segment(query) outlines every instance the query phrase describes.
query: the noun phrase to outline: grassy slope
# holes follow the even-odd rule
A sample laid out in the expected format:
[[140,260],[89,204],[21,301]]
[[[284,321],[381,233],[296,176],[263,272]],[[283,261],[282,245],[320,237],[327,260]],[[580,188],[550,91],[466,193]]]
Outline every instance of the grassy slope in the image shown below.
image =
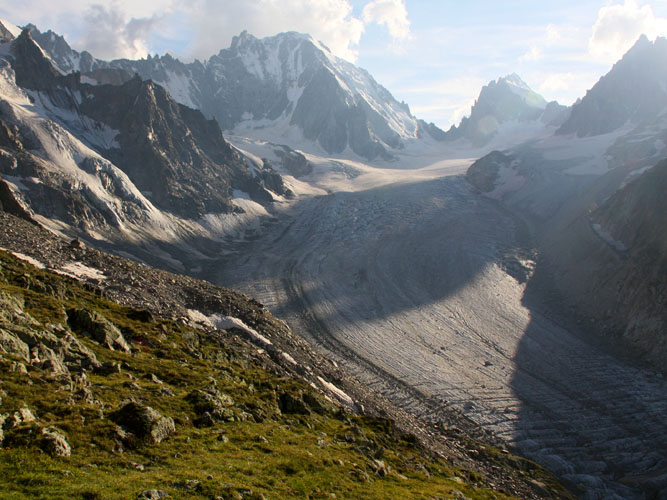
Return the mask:
[[[114,303],[80,286],[77,281],[38,269],[0,250],[0,290],[25,301],[24,311],[40,323],[66,323],[66,308],[83,307],[102,313],[132,339],[132,354],[109,350],[81,335],[75,335],[103,361],[122,363],[122,371],[107,376],[87,373],[96,402],[76,401],[63,379],[30,365],[26,375],[9,370],[15,359],[0,352],[0,379],[3,392],[0,413],[9,413],[28,406],[39,420],[5,432],[4,448],[0,449],[0,499],[96,499],[135,498],[142,490],[154,488],[165,490],[174,498],[290,498],[409,499],[464,498],[508,498],[482,482],[481,476],[456,468],[418,447],[411,436],[395,433],[390,421],[346,414],[300,381],[279,377],[220,346],[214,336],[174,322],[159,319],[140,321],[130,308]],[[125,401],[134,398],[175,419],[177,433],[158,444],[146,444],[120,451],[114,423],[107,417]],[[208,387],[214,380],[217,388],[233,397],[235,421],[199,428],[191,423],[198,417],[185,396],[193,390]],[[57,427],[73,448],[71,457],[52,457],[38,449],[36,427]],[[285,392],[306,398],[317,411],[306,414],[281,414],[276,398]],[[512,457],[516,466],[553,490],[568,495],[550,476],[530,462]],[[487,458],[506,465],[508,457],[486,447]],[[390,472],[383,477],[377,471],[376,459],[382,459]],[[165,394],[165,386],[173,391],[173,396]],[[164,383],[152,381],[151,373]]]

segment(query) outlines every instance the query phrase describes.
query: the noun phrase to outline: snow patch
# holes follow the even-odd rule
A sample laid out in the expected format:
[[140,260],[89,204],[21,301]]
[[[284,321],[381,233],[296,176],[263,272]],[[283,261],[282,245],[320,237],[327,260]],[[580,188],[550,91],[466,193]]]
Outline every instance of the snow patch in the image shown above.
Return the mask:
[[270,215],[263,205],[251,200],[248,195],[248,198],[236,197],[231,200],[234,205],[240,208],[247,214],[253,216],[268,216]]
[[47,267],[42,262],[32,257],[19,252],[14,252],[0,246],[0,249],[7,252],[11,254],[15,257],[21,260],[25,261],[29,263],[35,267],[40,269],[44,269]]
[[77,279],[88,278],[99,280],[104,280],[106,278],[103,272],[97,269],[85,265],[80,262],[73,261],[62,266],[60,270],[54,270],[60,274],[64,274]]
[[228,330],[232,328],[236,328],[241,330],[248,334],[255,342],[267,346],[272,345],[272,342],[264,336],[244,323],[241,319],[219,314],[214,314],[208,316],[197,310],[188,309],[187,314],[191,320],[207,326],[223,330]]
[[194,109],[198,109],[198,106],[192,101],[192,89],[193,81],[188,75],[181,73],[176,73],[171,71],[167,71],[167,77],[166,81],[157,81],[155,82],[166,88],[171,96],[179,103]]
[[249,334],[253,340],[266,346],[272,345],[272,342],[264,336],[245,324],[242,320],[233,317],[217,314],[216,314],[209,317],[216,328],[227,330],[231,328],[237,328]]
[[343,391],[337,387],[333,384],[318,376],[317,378],[324,388],[332,393],[343,402],[350,406],[354,405],[353,399]]
[[14,24],[9,22],[2,18],[0,18],[0,22],[16,39],[21,33],[21,28]]
[[615,239],[608,233],[604,231],[600,225],[596,223],[592,223],[591,226],[595,233],[606,243],[619,252],[623,252],[627,251],[627,247],[620,241]]
[[85,75],[81,75],[80,79],[81,83],[90,85],[95,86],[99,85],[99,83],[97,80]]
[[287,353],[283,351],[281,351],[280,354],[283,358],[293,365],[296,366],[297,366],[298,363],[296,361],[292,356]]

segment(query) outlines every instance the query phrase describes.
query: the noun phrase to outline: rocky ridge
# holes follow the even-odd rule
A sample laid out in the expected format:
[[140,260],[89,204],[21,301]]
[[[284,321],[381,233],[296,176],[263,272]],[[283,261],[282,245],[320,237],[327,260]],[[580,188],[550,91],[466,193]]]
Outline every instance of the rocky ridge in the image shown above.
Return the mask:
[[231,45],[203,62],[184,63],[169,55],[137,60],[101,61],[86,52],[79,53],[70,48],[62,37],[49,31],[42,33],[32,24],[29,29],[33,37],[64,73],[80,71],[88,82],[121,83],[135,73],[164,87],[179,103],[202,110],[208,118],[215,118],[223,130],[247,131],[273,128],[282,130],[297,129],[305,139],[317,143],[326,153],[341,153],[348,149],[367,159],[392,158],[392,150],[401,149],[405,140],[432,137],[440,141],[443,132],[432,124],[428,124],[413,117],[407,105],[399,102],[367,72],[333,55],[327,47],[305,34],[289,32],[259,40],[245,31],[233,38]]
[[[116,131],[115,136],[108,135],[106,143],[94,140],[89,136],[87,142],[99,153],[126,173],[135,186],[145,193],[157,207],[183,217],[198,218],[207,213],[223,213],[232,211],[231,190],[236,189],[246,192],[259,201],[270,202],[273,198],[264,188],[263,179],[275,175],[268,168],[255,177],[245,161],[224,139],[219,128],[214,120],[206,120],[200,112],[176,103],[162,87],[136,77],[119,86],[106,85],[92,86],[81,82],[77,75],[61,76],[33,41],[26,29],[12,44],[12,65],[18,86],[38,93],[38,99],[51,105],[49,113],[61,123],[78,136],[86,136],[86,124],[97,130],[103,129]],[[288,193],[279,178],[272,185],[280,196]],[[93,171],[97,169],[94,161],[89,161],[83,167]],[[18,174],[23,177],[29,176],[19,168]]]
[[558,130],[558,134],[575,134],[580,137],[585,136],[593,136],[611,132],[629,123],[636,124],[655,119],[664,114],[664,110],[667,105],[667,92],[663,84],[667,76],[667,39],[660,37],[651,43],[646,36],[642,35],[635,44],[612,69],[593,86],[582,99],[573,105],[570,116]]

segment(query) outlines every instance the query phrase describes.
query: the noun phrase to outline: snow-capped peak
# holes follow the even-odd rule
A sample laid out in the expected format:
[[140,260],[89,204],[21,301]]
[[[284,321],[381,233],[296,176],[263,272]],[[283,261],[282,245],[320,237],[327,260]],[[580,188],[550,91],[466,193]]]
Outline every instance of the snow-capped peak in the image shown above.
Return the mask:
[[530,106],[542,109],[546,108],[548,103],[543,97],[532,90],[525,81],[524,81],[515,73],[514,73],[498,79],[498,83],[505,83],[512,92],[520,97]]
[[16,38],[21,34],[22,29],[16,25],[10,22],[9,22],[2,18],[0,18],[0,24]]

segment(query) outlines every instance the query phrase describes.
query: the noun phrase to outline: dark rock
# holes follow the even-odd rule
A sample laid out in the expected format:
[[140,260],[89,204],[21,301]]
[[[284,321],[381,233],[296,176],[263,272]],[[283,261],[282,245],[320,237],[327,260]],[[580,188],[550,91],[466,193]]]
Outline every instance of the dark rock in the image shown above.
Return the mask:
[[[213,419],[218,420],[228,421],[234,418],[234,413],[231,408],[234,404],[234,400],[227,394],[219,391],[214,388],[210,387],[206,390],[194,390],[186,396],[186,400],[192,405],[195,412],[202,416],[208,412]],[[202,421],[206,422],[207,418]]]
[[163,416],[158,412],[152,408],[135,402],[130,402],[109,416],[112,420],[123,427],[127,432],[132,434],[141,440],[147,441],[153,443],[159,443],[164,439],[175,432],[175,425],[172,418]]
[[153,314],[149,311],[144,309],[136,309],[138,310],[133,309],[127,313],[127,317],[130,319],[147,323],[153,322],[155,318]]
[[72,249],[80,250],[86,247],[85,246],[84,244],[80,239],[76,238],[72,240],[71,239],[69,246]]
[[302,393],[300,393],[296,396],[288,392],[283,392],[278,399],[278,405],[281,412],[288,414],[302,414],[306,415],[310,414],[310,409],[306,403],[304,402]]
[[109,375],[117,373],[121,373],[121,367],[120,363],[116,362],[107,361],[102,363],[95,369],[95,373],[102,375]]
[[281,149],[275,149],[274,152],[280,159],[284,170],[285,170],[293,176],[297,178],[310,174],[313,170],[313,166],[304,155],[285,146],[281,146]]
[[474,162],[468,169],[466,173],[466,180],[471,184],[482,192],[490,192],[495,189],[501,167],[509,167],[512,162],[512,158],[504,153],[497,151],[493,151]]
[[198,427],[209,427],[215,424],[215,420],[212,416],[208,411],[205,411],[199,418],[194,421],[194,424]]
[[68,321],[72,329],[90,337],[90,338],[112,350],[120,350],[126,352],[130,352],[130,348],[122,334],[118,328],[101,315],[96,312],[85,309],[71,309],[67,311]]

